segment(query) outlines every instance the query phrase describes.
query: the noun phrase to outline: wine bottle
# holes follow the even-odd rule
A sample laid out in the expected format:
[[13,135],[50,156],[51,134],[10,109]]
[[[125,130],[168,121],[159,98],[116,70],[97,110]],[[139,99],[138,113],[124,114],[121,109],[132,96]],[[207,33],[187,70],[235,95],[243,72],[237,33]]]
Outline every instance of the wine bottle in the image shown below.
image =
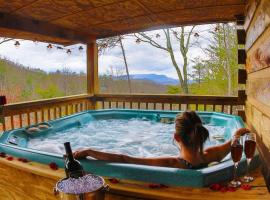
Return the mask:
[[83,176],[84,175],[84,171],[82,166],[78,160],[74,159],[70,144],[71,143],[67,142],[65,143],[64,143],[66,154],[67,158],[66,156],[65,165],[65,169],[67,177],[78,178]]

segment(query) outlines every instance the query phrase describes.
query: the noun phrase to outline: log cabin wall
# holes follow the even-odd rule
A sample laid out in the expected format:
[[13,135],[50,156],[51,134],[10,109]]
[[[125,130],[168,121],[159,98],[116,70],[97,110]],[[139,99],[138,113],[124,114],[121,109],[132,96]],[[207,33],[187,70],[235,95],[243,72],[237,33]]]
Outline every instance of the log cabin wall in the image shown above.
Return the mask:
[[246,113],[247,123],[250,128],[257,133],[257,137],[258,149],[260,153],[263,164],[262,167],[262,171],[269,189],[270,191],[270,0],[249,0],[247,7],[245,20],[243,27],[246,32],[245,48],[246,52],[246,69],[247,73],[246,92],[247,96],[246,107]]

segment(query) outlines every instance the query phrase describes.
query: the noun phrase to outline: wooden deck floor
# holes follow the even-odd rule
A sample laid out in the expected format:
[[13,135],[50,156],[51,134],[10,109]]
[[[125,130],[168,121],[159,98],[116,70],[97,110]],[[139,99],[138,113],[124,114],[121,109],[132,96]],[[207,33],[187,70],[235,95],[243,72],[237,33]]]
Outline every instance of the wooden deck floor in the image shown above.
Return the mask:
[[[270,195],[267,190],[263,177],[262,177],[259,169],[253,172],[256,181],[251,183],[252,189],[247,191],[240,189],[234,192],[227,192],[213,191],[208,188],[173,187],[157,189],[149,188],[149,183],[138,182],[122,180],[118,183],[112,183],[107,179],[105,179],[110,187],[110,191],[106,195],[105,200],[138,200],[142,199],[162,200],[182,200],[186,199],[199,200],[207,199],[208,200],[219,200],[217,199],[228,200],[234,199],[241,200],[263,200],[270,199]],[[32,162],[26,163],[19,162],[15,157],[13,161],[9,161],[5,158],[0,158],[0,192],[1,194],[0,199],[7,200],[11,199],[14,200],[54,200],[58,199],[52,194],[52,189],[57,181],[64,176],[64,170],[61,169],[54,171],[46,165],[44,165]]]

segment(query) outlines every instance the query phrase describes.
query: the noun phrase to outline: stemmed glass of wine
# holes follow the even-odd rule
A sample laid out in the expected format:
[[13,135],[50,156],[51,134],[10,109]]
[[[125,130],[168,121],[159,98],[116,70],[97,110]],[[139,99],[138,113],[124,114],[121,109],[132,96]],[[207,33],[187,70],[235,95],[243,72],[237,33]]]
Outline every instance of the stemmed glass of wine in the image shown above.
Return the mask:
[[247,133],[245,137],[244,150],[246,156],[247,162],[247,171],[246,176],[243,177],[242,181],[247,183],[253,181],[254,179],[249,173],[250,163],[254,155],[256,147],[256,137],[254,133]]
[[241,184],[241,182],[237,180],[237,170],[240,159],[241,160],[243,149],[242,139],[241,136],[237,135],[234,135],[232,139],[231,146],[231,156],[234,163],[234,176],[233,180],[228,184],[232,187],[239,187]]

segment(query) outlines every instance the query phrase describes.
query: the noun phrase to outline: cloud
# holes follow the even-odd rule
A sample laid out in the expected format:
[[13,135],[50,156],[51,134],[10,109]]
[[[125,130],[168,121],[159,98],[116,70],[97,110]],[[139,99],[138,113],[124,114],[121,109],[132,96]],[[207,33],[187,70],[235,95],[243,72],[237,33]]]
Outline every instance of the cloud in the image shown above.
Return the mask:
[[[18,49],[15,48],[13,40],[0,45],[0,55],[14,61],[33,68],[39,68],[48,72],[67,67],[74,71],[79,72],[83,71],[86,72],[86,62],[85,45],[83,53],[78,51],[78,45],[71,46],[72,54],[68,55],[65,51],[54,48],[52,50],[48,51],[46,46],[49,44],[39,42],[37,44],[31,41],[20,41],[21,45]],[[123,41],[129,69],[131,74],[148,73],[163,74],[177,79],[177,75],[172,63],[170,56],[166,51],[156,48],[155,48],[148,44],[142,43],[139,44],[135,43],[135,38],[129,37]],[[115,47],[99,57],[99,73],[103,74],[106,73],[111,66],[124,68],[124,61],[120,47]],[[176,62],[180,65],[183,65],[183,60],[180,55],[179,42],[172,35],[173,50],[174,48]],[[195,47],[190,50],[188,55],[192,59],[196,57],[201,57],[205,56],[199,47]],[[203,37],[201,38],[209,38],[209,34],[207,30],[211,28],[210,24],[202,26],[198,26],[197,30]],[[162,30],[147,32],[155,37],[157,33],[160,34],[160,38],[156,38],[164,47],[166,41]],[[200,42],[201,46],[205,47],[210,43],[206,40],[202,39]]]

